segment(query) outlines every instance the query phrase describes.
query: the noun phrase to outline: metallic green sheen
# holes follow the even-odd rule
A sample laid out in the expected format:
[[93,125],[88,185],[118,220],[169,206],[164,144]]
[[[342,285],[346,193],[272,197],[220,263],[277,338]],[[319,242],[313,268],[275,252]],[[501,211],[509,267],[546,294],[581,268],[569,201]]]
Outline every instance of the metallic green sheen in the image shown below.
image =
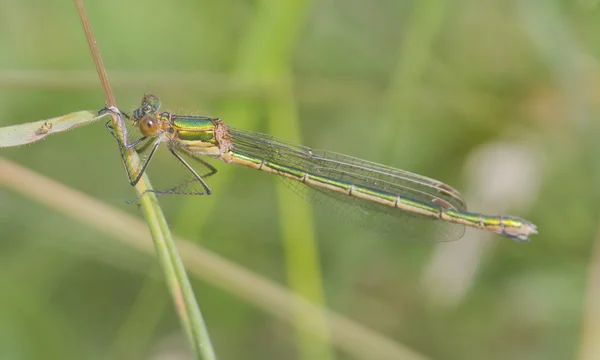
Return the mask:
[[214,132],[208,130],[206,131],[199,131],[179,130],[178,138],[183,141],[199,141],[211,143],[217,145],[217,143],[214,137]]
[[214,137],[214,132],[215,126],[210,117],[188,116],[178,116],[172,115],[171,120],[173,125],[178,131],[178,136],[181,141],[199,141],[208,142],[216,144]]
[[207,131],[214,130],[215,126],[211,118],[207,117],[194,117],[176,116],[172,115],[171,119],[173,126],[180,129],[188,132]]

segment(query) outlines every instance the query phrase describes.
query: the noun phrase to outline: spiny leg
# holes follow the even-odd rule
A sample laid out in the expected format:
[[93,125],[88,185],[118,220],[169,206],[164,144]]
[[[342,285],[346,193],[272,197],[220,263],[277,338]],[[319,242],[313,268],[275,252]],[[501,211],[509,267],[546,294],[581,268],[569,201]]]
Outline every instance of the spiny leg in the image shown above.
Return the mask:
[[132,181],[132,177],[128,168],[127,170],[130,181],[130,184],[133,186],[137,184],[142,176],[159,146],[161,142],[157,140],[154,145],[152,149],[141,168],[136,177]]
[[186,152],[186,155],[199,162],[207,168],[210,169],[208,173],[202,175],[202,178],[208,177],[213,175],[217,173],[217,169],[209,163],[203,160],[203,159],[192,153]]
[[[206,167],[209,171],[199,176],[188,163],[178,154],[174,150],[170,149],[173,154],[194,174],[194,178],[167,190],[156,190],[154,189],[145,191],[133,201],[126,201],[129,204],[136,202],[147,192],[155,193],[157,196],[168,195],[210,195],[211,191],[203,180],[203,178],[211,176],[217,173],[217,169],[207,162],[193,154],[187,152],[186,154]],[[178,190],[198,181],[202,184],[206,191],[207,192],[184,192]]]
[[[186,151],[186,155],[190,157],[208,169],[209,171],[199,176],[188,163],[178,154],[174,150],[170,149],[171,151],[177,158],[179,160],[191,171],[194,176],[194,178],[176,186],[166,190],[147,190],[157,194],[158,196],[170,194],[177,195],[210,195],[211,191],[203,179],[207,177],[211,176],[217,173],[217,169],[210,164],[199,157]],[[186,192],[179,190],[184,188],[195,182],[200,182],[206,191],[207,192],[202,192],[192,191]]]
[[[201,176],[179,155],[176,151],[169,147],[170,152],[187,168],[202,185],[206,191],[206,195],[210,195],[212,193],[210,189]],[[214,167],[203,160],[196,157],[191,154],[187,154],[193,158],[201,163],[209,169],[209,173],[203,176],[210,176],[216,173],[218,171]],[[176,187],[176,188],[180,188],[183,184]],[[197,195],[201,195],[203,193],[197,193]]]

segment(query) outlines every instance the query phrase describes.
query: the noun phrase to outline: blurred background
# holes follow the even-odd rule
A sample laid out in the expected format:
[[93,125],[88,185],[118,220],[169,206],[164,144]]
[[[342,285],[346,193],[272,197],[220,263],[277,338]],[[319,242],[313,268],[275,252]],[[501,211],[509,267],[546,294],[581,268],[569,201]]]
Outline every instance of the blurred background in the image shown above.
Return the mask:
[[[434,233],[416,241],[400,234],[383,235],[354,226],[308,204],[281,185],[275,176],[212,161],[220,173],[207,180],[214,193],[209,197],[161,197],[161,203],[174,233],[186,239],[190,276],[219,358],[231,359],[600,359],[600,284],[599,211],[600,155],[598,118],[600,99],[600,0],[380,1],[333,0],[109,1],[85,2],[120,108],[131,112],[146,92],[159,95],[166,111],[217,116],[231,126],[265,132],[316,148],[326,149],[393,166],[444,181],[460,191],[473,211],[521,216],[537,224],[539,232],[530,243],[518,243],[471,229],[457,242],[436,243]],[[0,189],[0,359],[192,359],[155,257],[126,241],[65,213],[59,205],[42,201],[33,189],[4,186]],[[100,109],[105,102],[74,4],[70,2],[4,0],[0,4],[0,126],[51,118],[79,110]],[[0,150],[1,157],[67,189],[55,196],[101,203],[116,217],[124,212],[143,220],[140,209],[124,201],[136,197],[127,180],[114,140],[100,121],[28,146]],[[274,306],[275,296],[263,284],[296,293],[331,311],[326,319],[292,306]],[[156,181],[179,166],[166,151],[160,151],[147,171]],[[214,266],[196,254],[215,254],[225,261]],[[79,214],[100,222],[99,205]],[[238,266],[238,272],[227,277],[224,266]],[[243,274],[256,276],[257,282],[246,282]]]

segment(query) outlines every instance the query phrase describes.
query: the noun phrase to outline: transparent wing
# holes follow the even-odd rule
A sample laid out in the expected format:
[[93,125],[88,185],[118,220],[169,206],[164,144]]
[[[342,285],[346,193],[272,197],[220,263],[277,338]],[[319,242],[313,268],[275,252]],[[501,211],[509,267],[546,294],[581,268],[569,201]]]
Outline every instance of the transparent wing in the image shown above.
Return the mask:
[[[462,211],[466,210],[466,206],[458,192],[446,184],[426,177],[337,153],[319,150],[315,150],[264,134],[233,128],[229,128],[235,152],[255,157],[335,180],[376,189],[433,205]],[[436,231],[436,240],[449,241],[459,239],[464,234],[464,226],[441,221],[403,211],[373,202],[342,194],[321,187],[308,185],[280,176],[284,183],[299,195],[309,201],[326,207],[328,211],[334,212],[342,218],[378,231],[411,238],[430,238],[434,236],[430,231]]]

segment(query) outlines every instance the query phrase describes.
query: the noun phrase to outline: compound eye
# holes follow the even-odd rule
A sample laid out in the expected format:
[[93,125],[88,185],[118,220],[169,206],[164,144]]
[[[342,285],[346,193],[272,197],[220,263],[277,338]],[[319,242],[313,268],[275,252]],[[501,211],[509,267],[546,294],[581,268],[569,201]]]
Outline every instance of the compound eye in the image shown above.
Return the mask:
[[158,129],[158,125],[157,120],[149,116],[144,116],[139,122],[139,128],[141,133],[145,136],[153,136],[157,133]]
[[133,116],[134,114],[134,119],[139,120],[145,115],[151,115],[157,112],[161,105],[159,99],[155,95],[149,94],[143,97],[141,106],[133,111]]
[[161,105],[160,101],[155,95],[151,94],[146,94],[142,100],[142,107],[144,107],[146,111],[154,113],[157,112]]

